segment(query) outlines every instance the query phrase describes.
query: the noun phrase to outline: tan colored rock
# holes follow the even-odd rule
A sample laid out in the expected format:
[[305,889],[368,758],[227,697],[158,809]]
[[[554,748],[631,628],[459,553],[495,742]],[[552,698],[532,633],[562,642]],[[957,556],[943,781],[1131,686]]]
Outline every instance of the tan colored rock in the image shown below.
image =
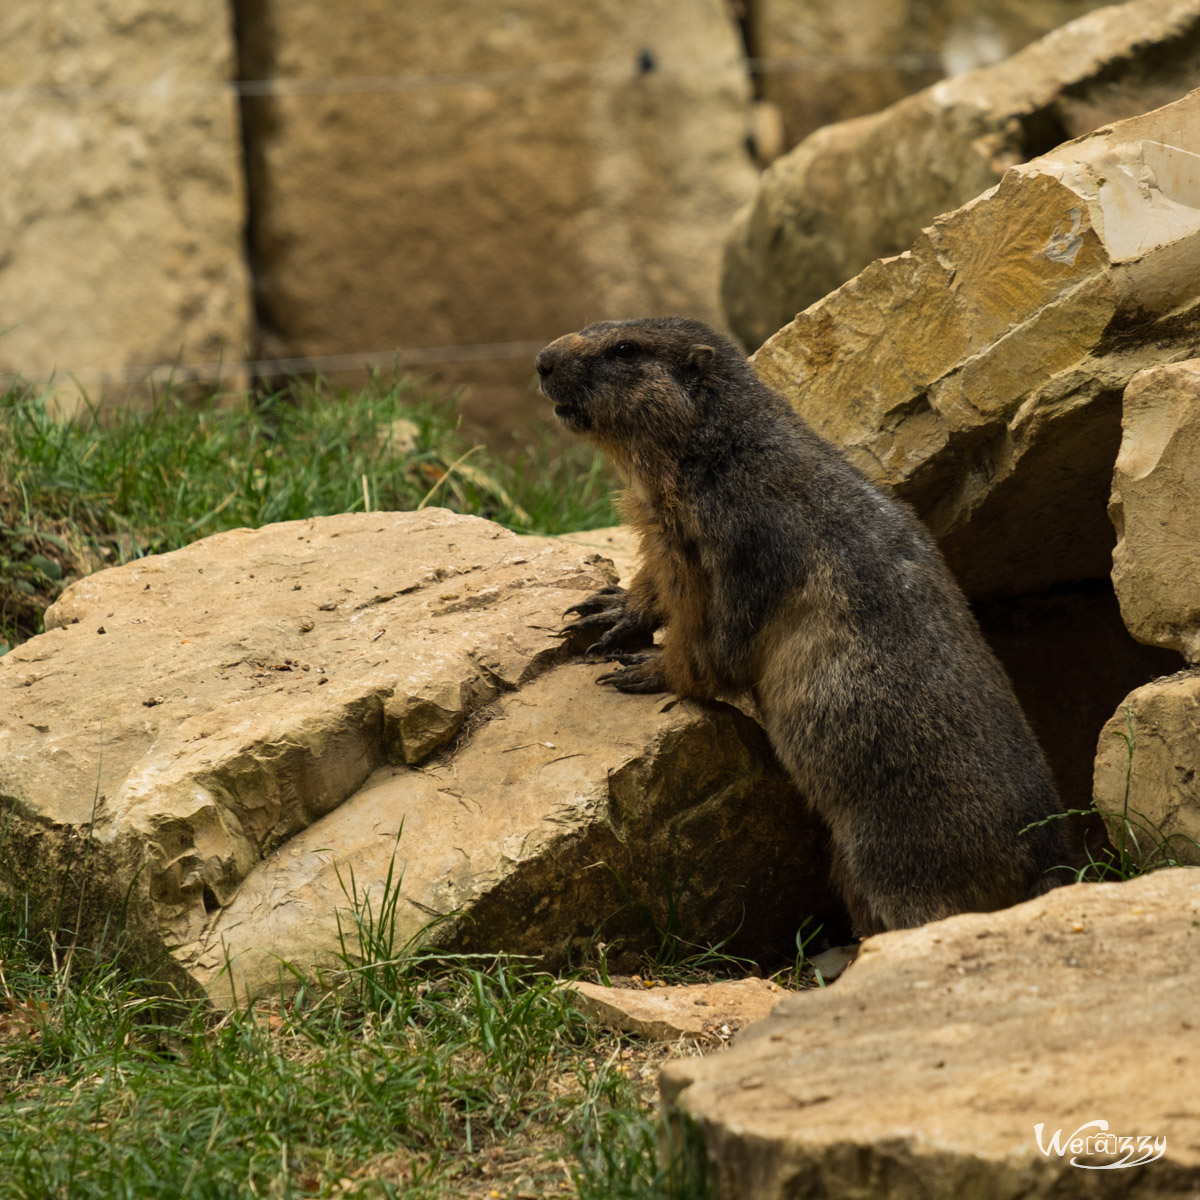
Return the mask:
[[1142,367],[1195,356],[1200,345],[1200,90],[1175,104],[1105,129],[1006,173],[997,187],[935,222],[904,255],[878,262],[779,331],[753,358],[758,373],[869,475],[912,503],[937,537],[960,582],[971,597],[1034,592],[1058,583],[1107,576],[1113,537],[1105,508],[1120,435],[1119,392]]
[[1099,738],[1095,766],[1095,804],[1107,824],[1113,847],[1149,869],[1171,859],[1200,866],[1200,672],[1194,669],[1154,681],[1132,692],[1104,727]]
[[944,0],[934,3],[905,0],[760,0],[755,7],[755,54],[764,59],[763,92],[782,108],[790,148],[820,126],[877,111],[944,77],[999,62],[1035,39],[1099,6],[1099,0]]
[[629,526],[615,526],[603,529],[582,531],[561,535],[561,539],[583,548],[592,550],[603,555],[612,562],[620,582],[627,586],[636,572],[639,559],[638,541],[636,533]]
[[1126,387],[1123,410],[1123,436],[1115,468],[1109,513],[1118,534],[1113,556],[1113,578],[1125,624],[1140,641],[1181,651],[1192,664],[1200,662],[1200,359],[1141,371]]
[[836,980],[855,961],[860,950],[860,942],[846,946],[835,946],[814,955],[805,962],[805,971],[811,971],[813,981],[819,986]]
[[[76,372],[93,397],[123,398],[129,387],[100,388],[90,368],[120,371],[176,361],[208,363],[243,360],[251,326],[249,277],[244,262],[245,203],[238,103],[229,82],[235,69],[229,5],[220,0],[165,7],[147,0],[102,5],[41,0],[0,5],[0,238],[0,376]],[[76,389],[69,381],[62,391],[74,398]]]
[[[794,1196],[1004,1200],[1091,1197],[1104,1185],[1127,1197],[1189,1196],[1200,1188],[1200,1118],[1194,1102],[1200,1051],[1195,1030],[1200,971],[1200,871],[1175,869],[1123,883],[1067,887],[1004,912],[966,915],[868,940],[858,960],[832,989],[791,995],[724,1054],[667,1065],[660,1082],[665,1102],[679,1106],[698,1126],[719,1200],[774,1200]],[[1110,1134],[1166,1139],[1158,1162],[1098,1175],[1072,1165],[1068,1143],[1078,1129],[1098,1120]]]
[[576,981],[567,985],[568,995],[576,1008],[607,1026],[655,1040],[670,1041],[686,1038],[721,1044],[748,1025],[767,1016],[787,993],[777,984],[761,978],[747,978],[742,980],[659,987],[615,987]]
[[352,892],[380,907],[389,870],[403,882],[396,917],[397,945],[430,931],[442,945],[538,954],[551,966],[604,923],[606,940],[637,942],[641,910],[665,928],[673,902],[700,936],[724,937],[743,923],[747,938],[785,944],[823,895],[819,837],[757,726],[731,708],[621,695],[593,685],[603,665],[577,664],[555,632],[568,605],[614,577],[599,555],[557,542],[517,537],[488,522],[433,509],[415,513],[354,514],[218,534],[181,550],[94,574],[71,586],[47,615],[47,631],[0,659],[0,824],[5,830],[5,877],[41,889],[86,876],[84,895],[68,899],[88,931],[119,910],[145,962],[223,1002],[276,989],[284,960],[302,972],[334,966]]
[[726,315],[734,331],[750,347],[758,346],[801,311],[866,268],[873,260],[904,251],[936,215],[951,211],[998,182],[1005,170],[1109,122],[1125,119],[1172,101],[1200,83],[1200,0],[1134,0],[1124,5],[1100,9],[1063,27],[999,64],[948,79],[877,114],[820,129],[765,172],[753,203],[739,216],[727,239],[722,288]]
[[[672,3],[563,5],[547,0],[521,0],[501,6],[406,7],[382,0],[337,7],[324,0],[257,0],[244,27],[255,77],[293,80],[366,79],[362,87],[293,87],[249,102],[250,173],[255,195],[255,251],[261,263],[259,298],[282,353],[310,355],[501,343],[497,361],[448,363],[444,378],[477,385],[464,402],[472,419],[506,435],[517,416],[532,412],[532,357],[537,345],[599,317],[674,311],[717,317],[720,238],[735,210],[751,196],[756,175],[744,146],[750,119],[749,84],[736,31],[721,0],[701,0],[682,21]],[[519,343],[515,360],[501,357],[510,343]]]
[[761,944],[787,945],[795,912],[823,907],[820,838],[754,724],[732,709],[710,710],[653,696],[633,705],[593,684],[604,666],[561,666],[494,703],[487,720],[453,756],[418,770],[380,767],[335,810],[265,857],[179,956],[215,999],[227,998],[229,961],[240,991],[260,994],[278,988],[280,957],[305,970],[334,966],[339,910],[345,927],[346,881],[352,868],[358,887],[382,904],[382,884],[394,860],[402,897],[396,925],[397,945],[419,937],[432,920],[431,940],[456,950],[500,949],[534,956],[551,967],[585,946],[599,928],[620,943],[648,935],[629,914],[621,918],[629,896],[648,906],[660,927],[667,927],[672,899],[712,938],[735,932],[744,916]]

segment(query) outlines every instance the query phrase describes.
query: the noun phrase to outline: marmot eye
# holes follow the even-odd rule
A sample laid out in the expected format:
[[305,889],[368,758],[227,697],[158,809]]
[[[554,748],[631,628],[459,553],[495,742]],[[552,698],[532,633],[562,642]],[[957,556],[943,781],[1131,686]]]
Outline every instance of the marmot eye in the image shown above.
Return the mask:
[[615,345],[612,352],[615,357],[625,360],[630,360],[634,358],[638,355],[640,348],[635,342],[623,341]]

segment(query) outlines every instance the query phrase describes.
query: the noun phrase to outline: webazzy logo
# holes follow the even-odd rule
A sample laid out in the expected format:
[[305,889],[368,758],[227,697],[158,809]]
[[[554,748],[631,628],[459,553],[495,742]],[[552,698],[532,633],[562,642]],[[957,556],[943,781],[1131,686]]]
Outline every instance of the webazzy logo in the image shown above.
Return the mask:
[[1145,1165],[1162,1157],[1166,1149],[1166,1138],[1149,1135],[1117,1135],[1109,1132],[1108,1121],[1098,1119],[1087,1122],[1065,1138],[1061,1129],[1054,1132],[1047,1142],[1043,1140],[1044,1123],[1037,1124],[1034,1128],[1037,1145],[1043,1156],[1071,1154],[1070,1165],[1086,1169],[1106,1170]]

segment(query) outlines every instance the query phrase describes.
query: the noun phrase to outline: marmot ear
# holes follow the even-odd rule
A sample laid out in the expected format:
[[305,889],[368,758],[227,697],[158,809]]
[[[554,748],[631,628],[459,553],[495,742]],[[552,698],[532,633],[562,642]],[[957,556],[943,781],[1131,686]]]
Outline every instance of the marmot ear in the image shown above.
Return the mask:
[[686,367],[690,374],[697,376],[702,374],[715,357],[715,349],[710,345],[698,343],[690,346],[686,359]]

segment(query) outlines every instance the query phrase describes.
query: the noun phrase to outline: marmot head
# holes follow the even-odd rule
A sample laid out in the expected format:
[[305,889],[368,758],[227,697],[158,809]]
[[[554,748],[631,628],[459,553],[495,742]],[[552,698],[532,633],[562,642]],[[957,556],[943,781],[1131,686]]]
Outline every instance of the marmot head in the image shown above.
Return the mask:
[[619,459],[677,453],[710,415],[713,383],[749,370],[733,342],[700,322],[677,317],[595,323],[550,343],[535,359],[543,393],[554,403],[556,414],[566,427],[592,440]]

